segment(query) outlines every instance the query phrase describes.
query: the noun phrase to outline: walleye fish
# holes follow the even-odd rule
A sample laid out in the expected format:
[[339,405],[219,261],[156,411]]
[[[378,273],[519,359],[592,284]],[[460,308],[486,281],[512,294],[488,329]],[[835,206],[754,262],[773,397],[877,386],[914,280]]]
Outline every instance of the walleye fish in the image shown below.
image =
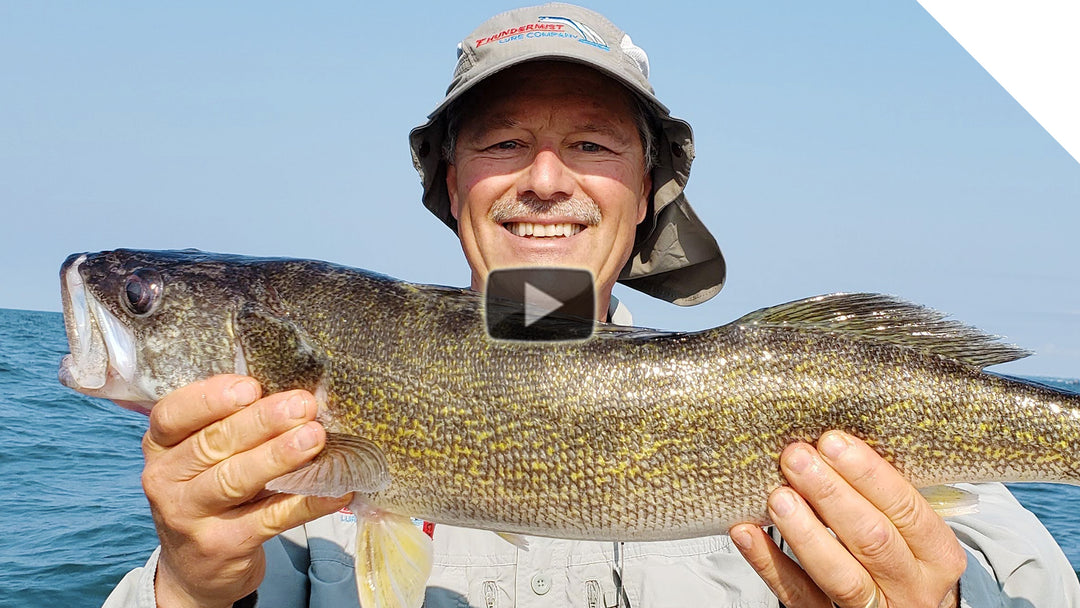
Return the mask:
[[146,411],[168,392],[216,373],[239,373],[254,376],[270,392],[303,387],[315,394],[329,440],[315,462],[268,485],[278,491],[337,496],[356,491],[358,588],[363,606],[420,606],[431,564],[430,542],[407,517],[492,531],[576,539],[646,541],[720,534],[739,521],[765,524],[767,495],[784,482],[777,465],[780,451],[795,440],[812,442],[828,429],[842,429],[864,439],[917,486],[997,480],[1080,482],[1080,397],[982,372],[984,366],[1010,361],[1030,354],[925,308],[874,293],[825,295],[759,310],[721,327],[686,334],[601,325],[591,339],[576,343],[510,342],[489,339],[484,330],[482,297],[467,290],[408,283],[319,261],[251,258],[197,251],[116,251],[70,256],[61,269],[64,316],[71,352],[61,362],[60,381],[78,391]]

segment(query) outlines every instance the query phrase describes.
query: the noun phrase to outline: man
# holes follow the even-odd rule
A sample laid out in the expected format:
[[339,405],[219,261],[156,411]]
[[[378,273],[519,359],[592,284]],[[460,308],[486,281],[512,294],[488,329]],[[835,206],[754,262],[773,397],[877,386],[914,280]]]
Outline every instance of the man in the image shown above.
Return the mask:
[[[535,264],[585,267],[595,275],[599,319],[624,314],[609,299],[616,281],[669,301],[688,305],[712,297],[722,286],[725,265],[715,242],[691,210],[683,193],[694,151],[689,125],[670,116],[649,87],[647,55],[622,32],[598,14],[570,5],[548,5],[506,12],[488,21],[463,42],[447,98],[409,138],[428,208],[456,232],[472,271],[471,287],[482,290],[489,270]],[[896,471],[863,443],[842,433],[828,433],[816,445],[794,444],[783,453],[780,465],[791,486],[774,491],[767,505],[785,552],[757,526],[735,525],[729,535],[660,543],[599,543],[533,538],[524,551],[488,532],[434,525],[435,567],[427,591],[427,606],[500,606],[540,604],[595,606],[776,606],[778,601],[789,607],[999,606],[1014,599],[1026,606],[1063,606],[1080,596],[1074,573],[1045,530],[998,484],[970,487],[981,495],[982,514],[944,522]],[[357,604],[351,562],[354,526],[350,514],[338,512],[349,500],[265,494],[265,483],[313,459],[326,441],[312,394],[301,391],[263,397],[251,379],[223,375],[177,390],[155,406],[144,442],[144,485],[162,544],[145,568],[131,572],[105,604],[109,606],[319,606]]]

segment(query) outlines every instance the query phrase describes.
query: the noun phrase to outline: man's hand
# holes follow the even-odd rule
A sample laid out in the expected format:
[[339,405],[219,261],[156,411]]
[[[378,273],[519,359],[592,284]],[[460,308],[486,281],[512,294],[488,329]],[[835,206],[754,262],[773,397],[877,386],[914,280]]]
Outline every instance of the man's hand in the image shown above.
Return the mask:
[[776,489],[768,499],[768,513],[802,566],[784,554],[760,528],[745,523],[734,526],[729,533],[746,559],[788,608],[829,608],[833,602],[841,608],[954,607],[958,605],[958,581],[966,566],[966,556],[954,534],[911,484],[865,443],[843,432],[831,431],[822,436],[815,447],[801,443],[788,446],[781,457],[781,470],[791,486]]
[[347,497],[336,499],[261,493],[268,481],[296,469],[319,453],[325,442],[325,430],[314,420],[317,406],[312,394],[300,390],[260,398],[258,382],[244,376],[225,375],[188,385],[164,397],[151,411],[149,429],[143,440],[145,463],[142,480],[162,546],[154,585],[158,606],[228,606],[255,590],[264,576],[265,564],[262,543],[285,530],[333,512],[348,503]]

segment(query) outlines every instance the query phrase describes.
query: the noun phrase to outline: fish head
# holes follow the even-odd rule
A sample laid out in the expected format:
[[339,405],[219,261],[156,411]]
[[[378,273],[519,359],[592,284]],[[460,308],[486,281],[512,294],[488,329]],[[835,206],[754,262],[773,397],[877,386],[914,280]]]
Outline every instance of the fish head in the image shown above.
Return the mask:
[[222,264],[219,256],[195,251],[141,251],[124,249],[97,253],[71,254],[62,266],[60,274],[65,326],[71,353],[62,358],[59,374],[61,383],[79,392],[111,400],[124,407],[145,413],[162,397],[177,388],[217,373],[245,373],[244,361],[232,328],[236,309],[250,285],[242,264]]

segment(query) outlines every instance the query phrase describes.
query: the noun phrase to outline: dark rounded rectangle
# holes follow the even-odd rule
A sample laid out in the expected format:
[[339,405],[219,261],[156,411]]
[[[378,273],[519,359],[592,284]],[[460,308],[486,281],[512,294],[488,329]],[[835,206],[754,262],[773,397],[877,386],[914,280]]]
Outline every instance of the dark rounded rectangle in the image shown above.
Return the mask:
[[495,339],[521,341],[571,341],[588,339],[593,334],[595,309],[595,288],[591,272],[585,269],[558,267],[523,267],[498,269],[489,273],[485,290],[485,324],[488,335]]

